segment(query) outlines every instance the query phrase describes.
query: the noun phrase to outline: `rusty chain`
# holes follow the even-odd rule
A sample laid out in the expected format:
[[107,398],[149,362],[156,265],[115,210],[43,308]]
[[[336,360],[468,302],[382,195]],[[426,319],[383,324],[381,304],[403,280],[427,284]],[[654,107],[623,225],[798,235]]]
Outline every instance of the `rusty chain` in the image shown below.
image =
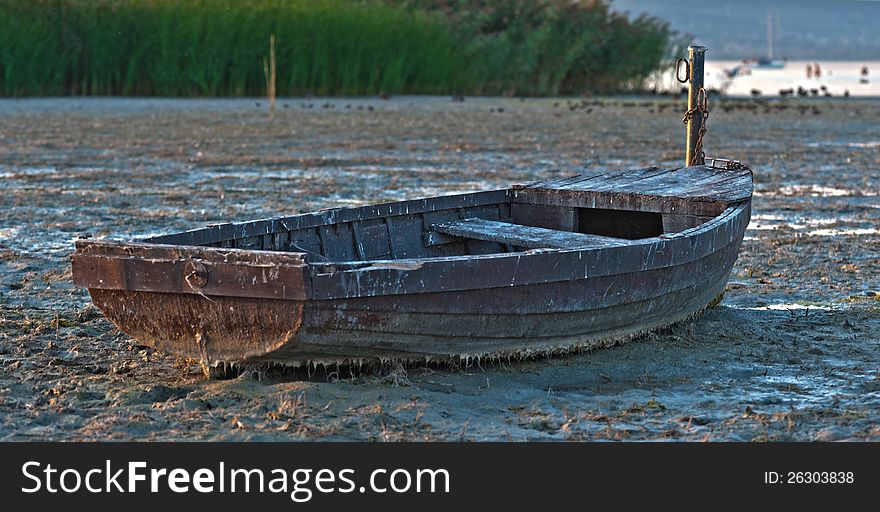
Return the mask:
[[[707,158],[702,148],[703,138],[707,130],[707,119],[709,115],[708,104],[708,95],[704,88],[700,88],[697,97],[696,106],[686,112],[683,118],[683,123],[687,124],[698,111],[702,114],[702,122],[695,145],[694,153],[700,155],[701,163],[713,168],[729,170],[744,170],[750,168],[741,161],[721,158]],[[707,163],[711,160],[711,164]]]
[[736,160],[712,157],[707,157],[705,160],[704,165],[711,168],[729,170],[747,170],[750,168],[746,164],[740,161]]
[[707,120],[709,116],[708,103],[708,95],[704,87],[702,87],[698,90],[696,103],[694,107],[686,112],[683,118],[683,122],[686,126],[694,116],[698,112],[702,114],[702,121],[694,149],[694,154],[699,155],[700,162],[705,162],[705,154],[703,151],[703,138],[707,130]]

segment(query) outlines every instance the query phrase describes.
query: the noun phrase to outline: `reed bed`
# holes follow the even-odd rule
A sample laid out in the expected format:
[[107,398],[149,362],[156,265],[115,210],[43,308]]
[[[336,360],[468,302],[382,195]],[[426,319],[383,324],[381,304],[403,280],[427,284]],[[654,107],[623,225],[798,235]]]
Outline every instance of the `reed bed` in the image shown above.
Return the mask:
[[638,87],[665,59],[675,35],[663,22],[645,17],[633,19],[614,13],[602,2],[564,2],[557,0],[510,0],[494,2],[455,0],[136,0],[6,0],[0,3],[0,95],[264,96],[268,91],[263,63],[269,58],[267,41],[274,33],[277,68],[275,91],[279,96],[302,95],[443,94],[567,94]]

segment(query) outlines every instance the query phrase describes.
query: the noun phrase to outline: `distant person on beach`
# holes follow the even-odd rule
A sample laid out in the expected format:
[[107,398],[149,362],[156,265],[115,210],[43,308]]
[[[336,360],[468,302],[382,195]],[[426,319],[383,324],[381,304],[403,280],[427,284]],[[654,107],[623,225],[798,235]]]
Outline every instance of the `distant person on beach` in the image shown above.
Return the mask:
[[806,67],[806,77],[809,79],[811,79],[813,74],[813,69],[811,64],[807,64]]
[[814,66],[814,74],[817,79],[821,77],[821,69],[818,63],[815,63]]
[[869,75],[869,70],[866,64],[861,69],[861,76],[866,77]]

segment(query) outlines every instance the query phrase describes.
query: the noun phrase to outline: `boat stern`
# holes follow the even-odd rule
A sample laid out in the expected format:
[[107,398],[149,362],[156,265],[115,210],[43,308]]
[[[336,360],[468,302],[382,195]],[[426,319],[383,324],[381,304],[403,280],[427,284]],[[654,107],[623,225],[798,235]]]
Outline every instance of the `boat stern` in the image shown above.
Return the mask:
[[234,249],[82,240],[78,242],[72,260],[74,282],[79,287],[88,289],[93,302],[117,327],[142,343],[162,351],[198,360],[206,370],[223,362],[247,360],[271,353],[295,339],[302,322],[303,304],[306,297],[305,258],[300,253],[279,253]]

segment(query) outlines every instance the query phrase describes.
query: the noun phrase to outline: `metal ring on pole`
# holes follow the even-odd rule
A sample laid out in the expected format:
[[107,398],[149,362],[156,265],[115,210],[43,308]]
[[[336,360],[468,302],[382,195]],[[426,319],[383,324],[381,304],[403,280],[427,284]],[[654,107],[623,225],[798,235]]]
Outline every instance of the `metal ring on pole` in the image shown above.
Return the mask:
[[[676,80],[681,83],[686,83],[689,81],[690,73],[690,65],[687,59],[681,57],[676,63],[676,71],[675,69]],[[685,67],[685,77],[683,80],[681,77],[681,64],[684,63]]]

